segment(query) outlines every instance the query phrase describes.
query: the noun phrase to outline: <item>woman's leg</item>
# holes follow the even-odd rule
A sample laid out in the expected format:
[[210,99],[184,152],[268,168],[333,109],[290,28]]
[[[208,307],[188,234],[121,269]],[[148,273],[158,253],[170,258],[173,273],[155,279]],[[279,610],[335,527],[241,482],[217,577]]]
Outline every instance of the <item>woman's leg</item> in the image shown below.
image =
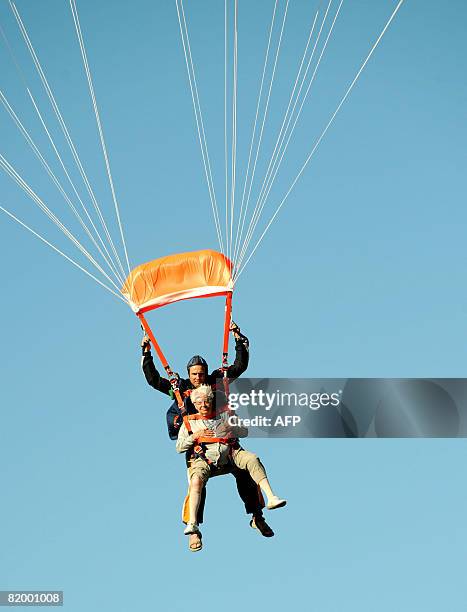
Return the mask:
[[204,482],[198,474],[194,474],[190,479],[189,496],[189,523],[197,524],[197,516],[198,510],[200,503],[202,491],[204,487]]
[[202,459],[198,458],[190,462],[188,470],[189,482],[189,499],[188,506],[189,516],[187,526],[184,531],[186,536],[199,531],[198,526],[197,516],[201,500],[204,487],[210,476],[210,469],[208,464]]
[[240,448],[239,450],[235,451],[232,458],[234,463],[238,468],[246,470],[249,472],[252,478],[260,487],[266,496],[268,501],[267,506],[270,509],[278,508],[285,505],[286,501],[278,498],[273,491],[268,480],[265,469],[258,457],[255,454]]

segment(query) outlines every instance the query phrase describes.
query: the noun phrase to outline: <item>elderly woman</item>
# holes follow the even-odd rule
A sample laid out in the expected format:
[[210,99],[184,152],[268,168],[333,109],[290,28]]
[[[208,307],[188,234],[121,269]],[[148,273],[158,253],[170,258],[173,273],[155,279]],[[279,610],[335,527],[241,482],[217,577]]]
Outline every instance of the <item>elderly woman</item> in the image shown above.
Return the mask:
[[184,533],[188,535],[199,532],[196,516],[203,488],[210,477],[226,473],[234,466],[239,469],[248,471],[252,478],[266,495],[268,509],[276,509],[286,505],[286,500],[280,498],[274,494],[269,483],[264,466],[256,455],[242,448],[239,444],[237,438],[247,437],[248,433],[247,428],[240,426],[231,426],[228,421],[230,413],[227,409],[216,411],[213,405],[213,391],[209,385],[201,385],[192,391],[190,398],[198,413],[188,416],[191,434],[187,429],[184,423],[179,431],[176,447],[177,452],[182,453],[192,451],[188,469],[189,485],[189,519]]

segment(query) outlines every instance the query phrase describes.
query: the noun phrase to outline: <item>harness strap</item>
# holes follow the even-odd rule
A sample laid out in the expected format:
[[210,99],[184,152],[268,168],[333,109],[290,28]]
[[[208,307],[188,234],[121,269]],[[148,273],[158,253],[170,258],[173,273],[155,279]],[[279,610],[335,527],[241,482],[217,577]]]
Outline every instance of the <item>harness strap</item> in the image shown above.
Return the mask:
[[202,436],[204,437],[199,437],[197,438],[197,442],[201,444],[205,443],[218,443],[225,444],[227,445],[232,443],[232,440],[237,440],[233,438],[219,437],[206,437]]
[[195,445],[193,451],[192,458],[200,458],[210,465],[213,463],[212,460],[208,459],[205,454],[205,449],[200,445]]
[[153,346],[156,351],[161,362],[167,374],[179,408],[182,415],[183,421],[189,434],[193,433],[192,432],[184,402],[178,384],[178,379],[170,367],[165,356],[156,340],[152,331],[143,314],[140,312],[136,314],[139,318],[143,327],[150,339]]
[[199,437],[193,451],[192,458],[202,458],[209,466],[214,462],[206,456],[206,444],[219,442],[227,445],[230,447],[229,452],[231,456],[233,451],[239,447],[239,443],[237,438],[211,438]]

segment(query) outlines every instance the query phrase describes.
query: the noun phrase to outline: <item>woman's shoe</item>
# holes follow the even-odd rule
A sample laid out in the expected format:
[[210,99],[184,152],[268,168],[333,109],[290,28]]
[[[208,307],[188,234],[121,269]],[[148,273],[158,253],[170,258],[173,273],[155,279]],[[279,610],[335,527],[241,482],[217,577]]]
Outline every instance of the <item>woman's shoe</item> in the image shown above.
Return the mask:
[[270,498],[269,499],[266,507],[271,510],[276,509],[282,507],[286,505],[287,501],[276,496],[274,496]]

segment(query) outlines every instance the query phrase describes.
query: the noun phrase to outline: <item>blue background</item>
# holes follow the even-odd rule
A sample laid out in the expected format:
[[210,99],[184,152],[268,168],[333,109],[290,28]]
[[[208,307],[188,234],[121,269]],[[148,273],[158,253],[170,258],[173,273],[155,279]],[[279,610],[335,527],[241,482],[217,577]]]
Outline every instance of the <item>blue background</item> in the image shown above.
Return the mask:
[[[290,500],[286,508],[268,516],[277,536],[268,541],[251,530],[230,476],[210,483],[202,554],[189,554],[179,517],[187,482],[183,466],[165,432],[166,400],[147,386],[139,368],[139,326],[131,311],[3,215],[0,222],[0,251],[2,260],[0,428],[1,502],[0,589],[64,589],[67,611],[184,610],[205,601],[224,610],[296,607],[320,611],[464,611],[465,589],[461,582],[466,560],[465,444],[463,440],[251,440],[248,446],[262,457],[277,492]],[[250,377],[464,377],[466,360],[465,323],[467,315],[465,169],[466,159],[465,2],[406,1],[345,106],[239,282],[234,299],[234,317],[251,340]],[[174,2],[80,1],[78,5],[132,264],[175,252],[217,246],[196,134]],[[20,0],[17,4],[115,236],[118,234],[70,11],[67,2]],[[267,219],[283,196],[396,4],[392,1],[347,0],[344,4],[310,99],[272,194]],[[185,3],[216,184],[222,203],[223,151],[223,2]],[[172,365],[181,372],[191,354],[202,353],[213,367],[220,361],[223,303],[220,299],[183,302],[149,316]],[[239,3],[239,167],[244,169],[273,2]],[[286,105],[316,3],[292,0],[273,94],[266,151]],[[70,228],[76,229],[70,213],[3,109],[0,116],[1,152]],[[0,47],[1,89],[49,159],[53,159],[5,46]],[[74,251],[9,178],[1,174],[0,202],[70,254]],[[47,118],[52,118],[6,1],[0,5],[0,23]]]

